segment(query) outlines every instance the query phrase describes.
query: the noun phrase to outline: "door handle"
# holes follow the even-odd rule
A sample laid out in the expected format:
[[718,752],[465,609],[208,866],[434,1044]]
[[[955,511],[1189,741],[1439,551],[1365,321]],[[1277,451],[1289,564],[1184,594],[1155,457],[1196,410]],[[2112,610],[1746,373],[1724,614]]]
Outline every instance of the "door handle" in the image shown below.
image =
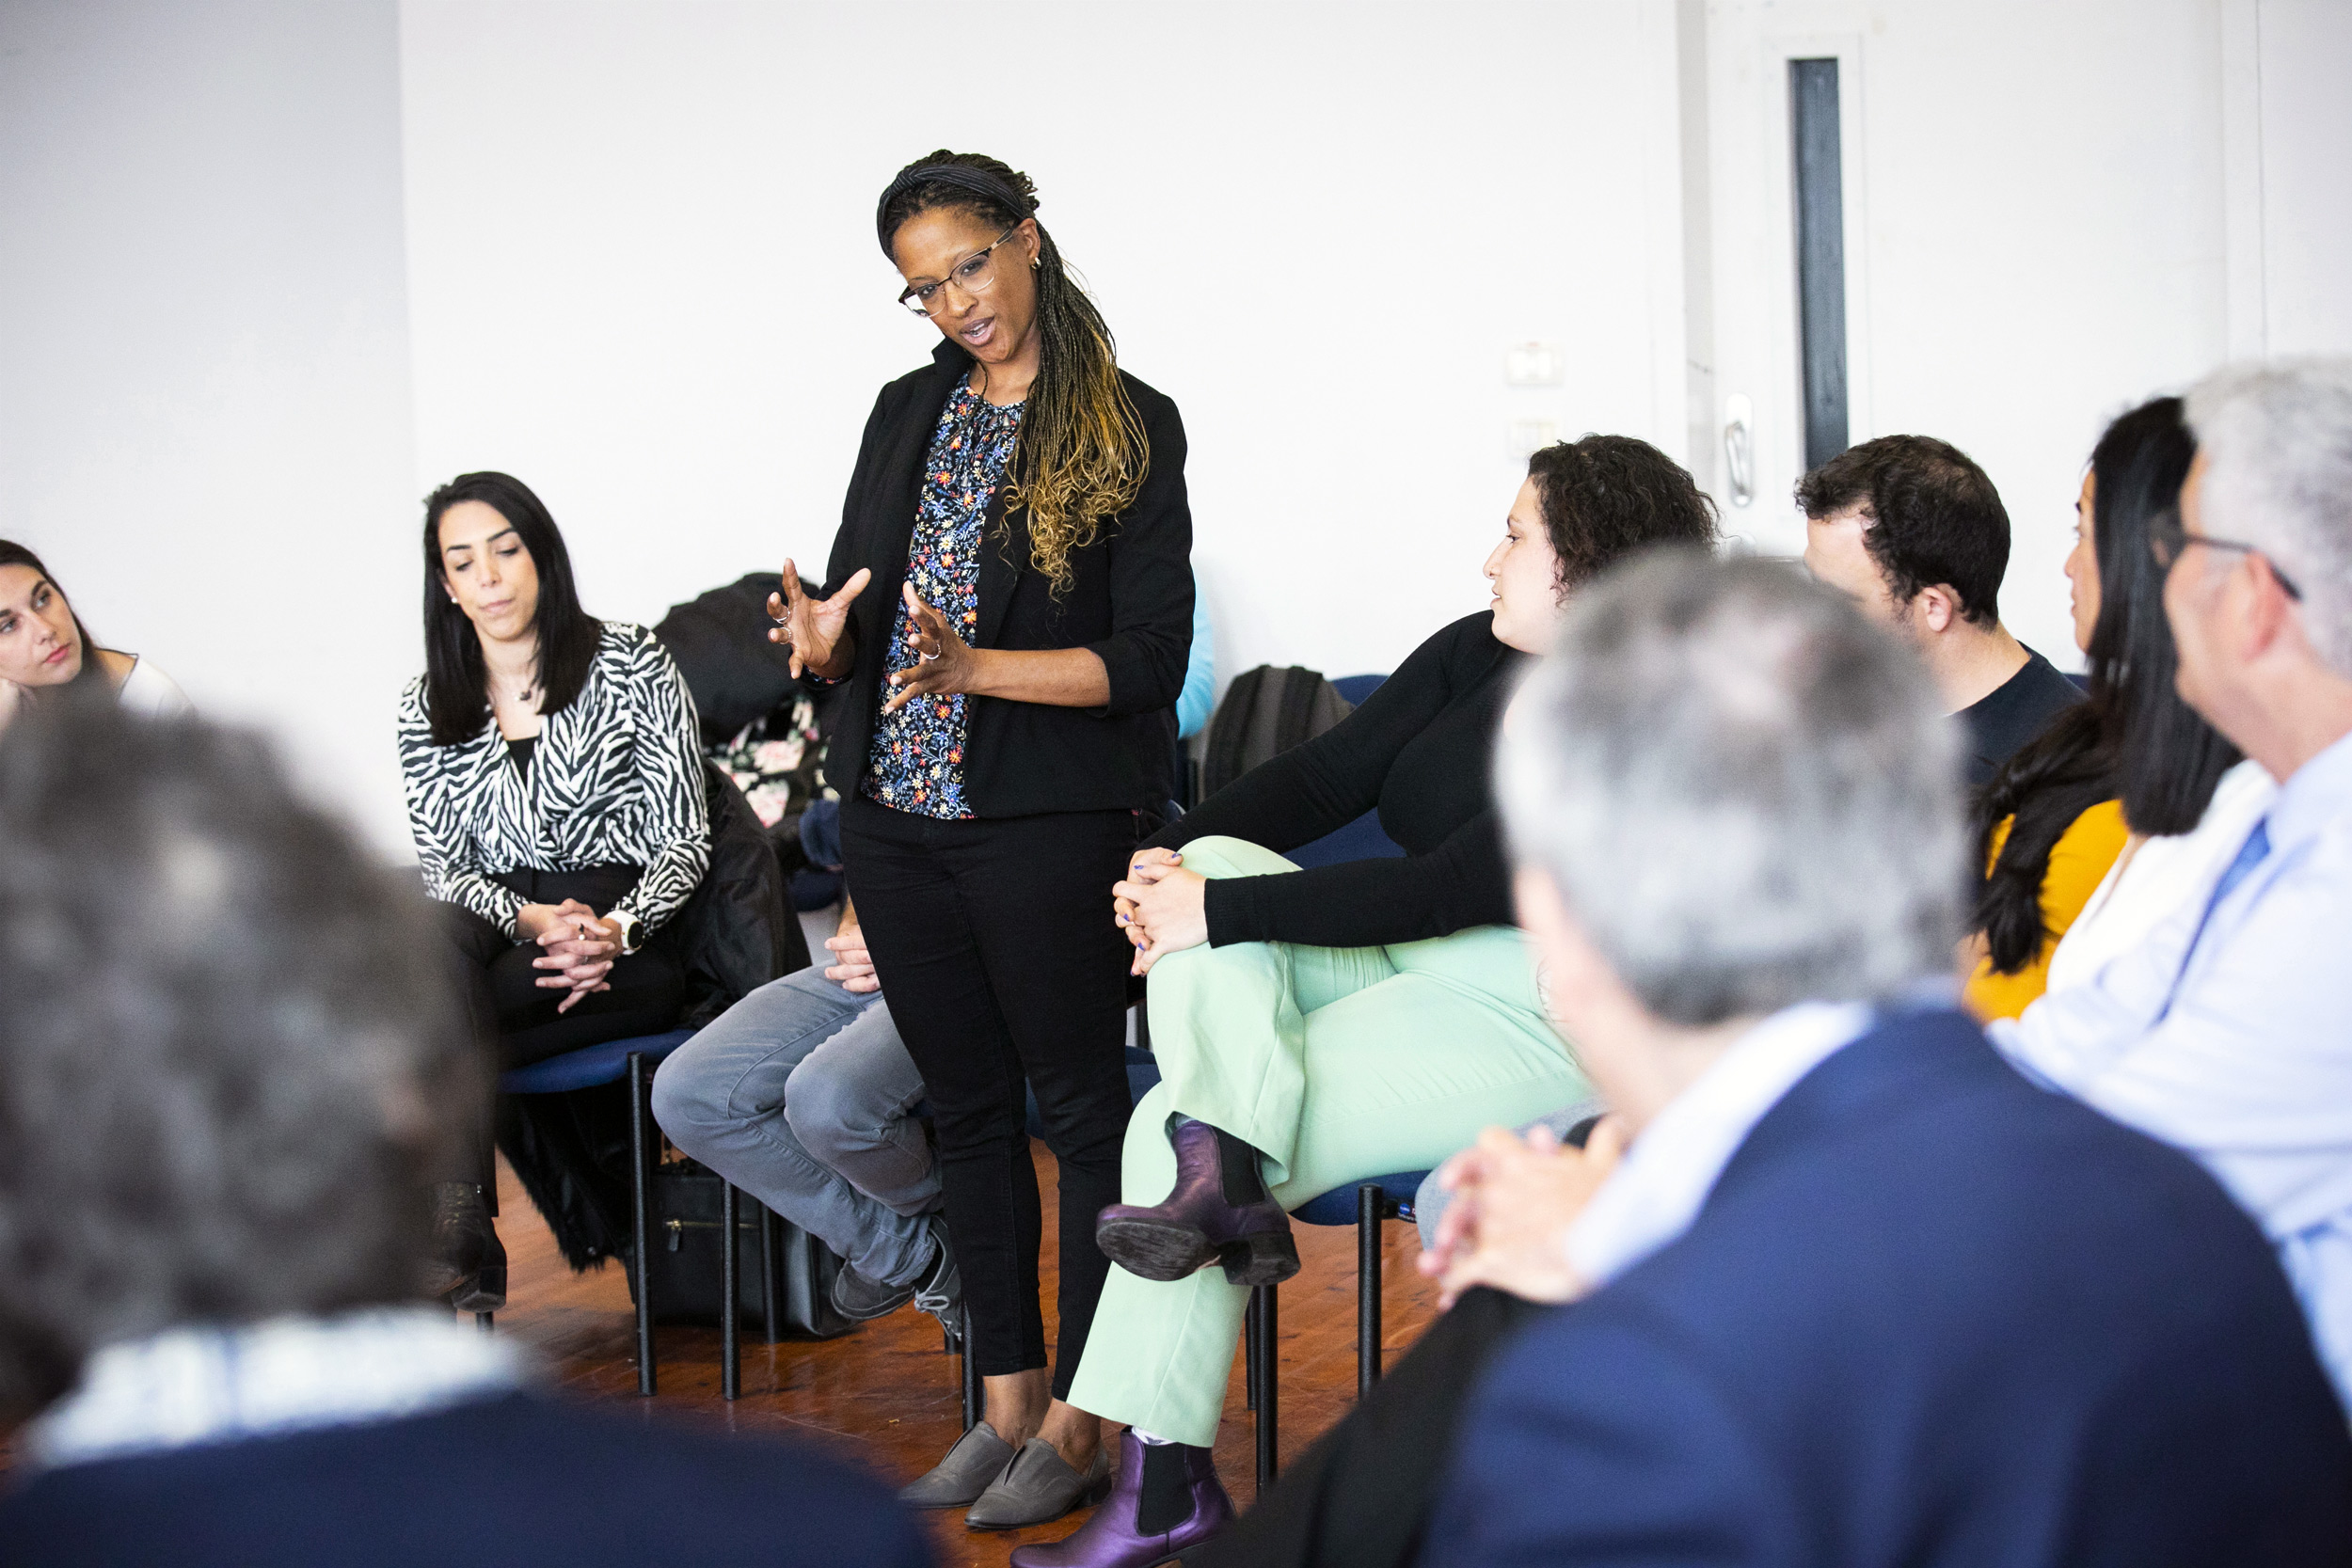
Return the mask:
[[1725,423],[1723,436],[1729,485],[1734,505],[1744,508],[1754,501],[1753,440],[1752,425],[1753,410],[1751,399],[1743,394],[1733,394],[1725,400]]

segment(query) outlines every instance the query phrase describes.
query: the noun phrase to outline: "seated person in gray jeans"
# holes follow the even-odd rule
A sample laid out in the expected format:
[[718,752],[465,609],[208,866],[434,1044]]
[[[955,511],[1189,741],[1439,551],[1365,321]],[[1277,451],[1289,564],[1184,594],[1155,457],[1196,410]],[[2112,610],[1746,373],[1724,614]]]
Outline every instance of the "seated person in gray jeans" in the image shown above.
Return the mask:
[[834,959],[777,979],[745,997],[660,1064],[651,1090],[655,1117],[676,1147],[823,1242],[847,1262],[833,1289],[834,1307],[855,1322],[879,1318],[911,1300],[954,1332],[961,1293],[942,1215],[942,1189],[927,1130],[910,1112],[924,1096],[923,1083],[882,997],[853,907],[846,901],[837,933],[824,943]]

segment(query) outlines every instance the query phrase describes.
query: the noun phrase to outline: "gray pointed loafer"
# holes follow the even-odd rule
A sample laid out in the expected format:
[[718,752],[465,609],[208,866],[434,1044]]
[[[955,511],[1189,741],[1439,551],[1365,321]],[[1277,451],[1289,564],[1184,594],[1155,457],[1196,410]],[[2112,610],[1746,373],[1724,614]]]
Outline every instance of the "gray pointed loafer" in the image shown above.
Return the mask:
[[898,1496],[900,1503],[916,1508],[947,1508],[970,1505],[979,1498],[1016,1455],[1015,1450],[984,1420],[963,1434],[937,1465],[924,1476],[901,1489]]
[[1071,1467],[1050,1442],[1031,1437],[993,1481],[966,1515],[967,1526],[980,1529],[1007,1529],[1052,1521],[1082,1504],[1099,1503],[1109,1491],[1111,1479],[1108,1445],[1102,1446],[1084,1473]]

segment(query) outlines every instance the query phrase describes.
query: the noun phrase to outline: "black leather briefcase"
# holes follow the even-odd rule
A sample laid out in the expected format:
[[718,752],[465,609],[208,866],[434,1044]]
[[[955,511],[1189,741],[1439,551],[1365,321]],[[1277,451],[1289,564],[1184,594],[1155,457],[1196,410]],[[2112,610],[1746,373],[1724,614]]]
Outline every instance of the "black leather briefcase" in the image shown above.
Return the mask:
[[[738,1206],[739,1321],[745,1333],[766,1338],[832,1338],[856,1326],[831,1307],[831,1286],[844,1263],[821,1241],[739,1192]],[[647,1267],[653,1319],[658,1323],[718,1326],[723,1294],[722,1179],[696,1161],[674,1158],[656,1166],[650,1202],[652,1225]],[[767,1307],[775,1304],[776,1326],[769,1327]],[[763,1253],[763,1217],[770,1242]]]

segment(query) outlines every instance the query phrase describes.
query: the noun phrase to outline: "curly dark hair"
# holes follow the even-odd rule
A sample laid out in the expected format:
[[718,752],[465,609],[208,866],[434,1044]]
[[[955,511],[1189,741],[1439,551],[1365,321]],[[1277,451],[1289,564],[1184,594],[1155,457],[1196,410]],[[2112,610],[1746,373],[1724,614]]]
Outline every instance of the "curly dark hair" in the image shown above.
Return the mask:
[[1716,510],[1685,469],[1650,443],[1624,436],[1588,435],[1574,443],[1561,442],[1536,451],[1529,460],[1529,476],[1536,484],[1547,533],[1559,562],[1559,587],[1565,595],[1621,558],[1645,546],[1676,542],[1710,547],[1717,542]]
[[459,1139],[486,1114],[487,1056],[466,1028],[419,888],[372,861],[348,829],[299,797],[259,738],[192,720],[143,722],[106,704],[54,704],[18,721],[0,749],[0,1426],[63,1394],[95,1348],[191,1323],[236,1323],[409,1299],[429,1236],[423,1188],[459,1160]]
[[1823,518],[1861,501],[1871,523],[1862,540],[1898,605],[1908,606],[1925,588],[1949,586],[1967,623],[1988,630],[1998,624],[1997,595],[2010,557],[2010,523],[1996,488],[1979,465],[1952,444],[1924,436],[1895,434],[1852,447],[1803,476],[1795,497],[1808,518]]
[[[1036,280],[1040,365],[1016,437],[1009,505],[1026,508],[1032,563],[1058,595],[1073,582],[1069,554],[1092,543],[1101,529],[1133,504],[1145,478],[1150,451],[1142,421],[1119,375],[1114,337],[1091,299],[1069,272],[1053,238],[1041,223]],[[879,206],[878,230],[886,254],[899,227],[922,213],[946,207],[971,211],[989,226],[1010,228],[1035,216],[1040,201],[1030,177],[992,157],[940,149],[899,170]]]

